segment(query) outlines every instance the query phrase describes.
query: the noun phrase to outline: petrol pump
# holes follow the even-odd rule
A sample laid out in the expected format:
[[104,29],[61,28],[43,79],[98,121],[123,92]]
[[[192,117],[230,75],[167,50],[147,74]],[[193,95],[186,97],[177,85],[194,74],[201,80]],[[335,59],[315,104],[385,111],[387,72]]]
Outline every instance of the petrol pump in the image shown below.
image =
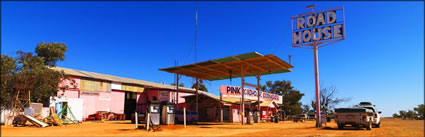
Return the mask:
[[250,109],[248,109],[247,113],[249,113],[245,116],[247,116],[247,124],[251,124],[254,123],[253,111]]
[[162,117],[161,123],[167,125],[174,124],[175,115],[174,112],[174,104],[172,103],[167,103],[167,104],[162,106],[162,114],[161,119]]
[[254,116],[253,120],[254,118],[254,123],[260,123],[260,112],[257,110],[255,111],[254,112],[253,118]]
[[159,102],[156,102],[152,101],[152,103],[151,101],[149,105],[148,109],[149,108],[148,112],[150,113],[150,123],[153,125],[151,125],[154,130],[155,130],[155,125],[157,129],[159,128],[160,124],[160,106]]

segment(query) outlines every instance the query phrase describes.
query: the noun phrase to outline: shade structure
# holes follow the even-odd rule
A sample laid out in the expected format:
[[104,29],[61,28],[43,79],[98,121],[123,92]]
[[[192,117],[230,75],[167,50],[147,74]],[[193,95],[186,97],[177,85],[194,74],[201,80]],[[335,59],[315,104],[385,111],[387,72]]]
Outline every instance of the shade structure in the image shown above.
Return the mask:
[[291,72],[290,68],[294,67],[281,59],[271,54],[267,55],[262,55],[256,52],[249,53],[232,56],[216,59],[206,61],[192,64],[160,69],[159,70],[168,72],[211,81],[242,77],[241,74],[242,64],[244,67],[244,77],[254,76],[259,75],[267,75],[271,74]]

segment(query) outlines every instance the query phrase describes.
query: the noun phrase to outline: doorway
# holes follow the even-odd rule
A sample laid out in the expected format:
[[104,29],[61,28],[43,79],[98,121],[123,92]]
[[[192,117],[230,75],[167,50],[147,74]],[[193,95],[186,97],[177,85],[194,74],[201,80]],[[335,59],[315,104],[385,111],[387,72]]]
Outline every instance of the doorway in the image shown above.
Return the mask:
[[136,105],[137,93],[135,92],[125,92],[125,98],[124,107],[125,119],[127,120],[131,120],[131,114],[133,114],[134,113],[136,109]]

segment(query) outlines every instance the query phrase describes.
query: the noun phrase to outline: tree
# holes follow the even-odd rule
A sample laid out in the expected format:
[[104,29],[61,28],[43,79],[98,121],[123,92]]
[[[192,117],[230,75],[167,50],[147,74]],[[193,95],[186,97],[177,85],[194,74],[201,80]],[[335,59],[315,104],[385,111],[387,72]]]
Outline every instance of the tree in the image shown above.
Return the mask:
[[[335,106],[336,105],[340,103],[345,102],[351,100],[348,98],[340,98],[336,97],[337,90],[335,86],[325,87],[322,85],[321,84],[320,95],[320,110],[324,112],[326,113],[324,114],[329,114],[330,112]],[[316,102],[314,99],[311,104],[314,111],[316,111]]]
[[50,66],[56,66],[56,62],[59,61],[57,60],[64,61],[65,57],[65,53],[67,50],[66,44],[62,43],[53,42],[55,43],[50,43],[40,42],[42,43],[38,44],[35,50],[35,53],[37,53],[37,56],[44,58],[44,64]]
[[396,113],[395,112],[392,116],[394,117],[392,118],[399,118],[400,116]]
[[407,112],[403,110],[400,110],[399,112],[400,116],[402,119],[406,119],[407,117]]
[[415,111],[411,110],[408,110],[406,114],[406,117],[409,119],[418,119],[417,114],[416,115]]
[[16,66],[17,66],[16,62],[12,57],[5,55],[1,55],[1,76],[0,95],[1,95],[0,102],[2,108],[10,108],[11,106],[13,90],[11,87],[12,87],[15,75],[17,70],[16,71]]
[[424,104],[420,104],[420,105],[417,106],[419,107],[415,107],[414,110],[414,112],[415,110],[418,115],[419,119],[423,120],[424,119],[425,105]]
[[[208,90],[203,82],[203,80],[199,80],[198,86],[198,90],[199,90],[203,91],[208,92]],[[196,88],[196,83],[194,83],[191,88],[197,89]]]
[[[185,84],[181,83],[180,82],[179,87],[184,87],[184,85]],[[176,83],[171,83],[172,86],[176,86]]]
[[310,107],[309,105],[305,104],[306,105],[302,105],[304,115],[305,114],[307,114],[313,112]]
[[17,87],[14,88],[18,91],[18,99],[21,94],[26,95],[23,97],[32,96],[28,102],[34,101],[35,102],[45,103],[44,104],[48,103],[49,96],[53,96],[56,95],[58,88],[59,90],[58,84],[61,80],[66,78],[64,72],[60,71],[56,71],[48,68],[44,63],[45,61],[43,57],[35,56],[30,52],[24,53],[26,52],[18,51],[18,61],[21,65],[17,68],[19,72],[16,78]]
[[295,90],[293,86],[291,85],[291,81],[282,80],[282,81],[277,80],[273,83],[272,81],[268,81],[266,82],[266,86],[260,88],[264,90],[263,91],[272,93],[277,94],[282,96],[282,100],[283,108],[284,113],[288,115],[295,115],[300,114],[304,111],[303,110],[300,105],[302,105],[300,101],[302,97],[305,95],[298,90]]
[[[63,80],[67,80],[68,79],[64,72],[51,69],[48,67],[54,66],[58,60],[65,60],[64,52],[66,51],[66,46],[62,43],[45,44],[44,42],[37,46],[36,51],[39,56],[34,56],[32,52],[17,51],[17,56],[14,58],[4,55],[1,56],[1,76],[2,80],[0,89],[1,93],[1,108],[10,108],[14,111],[20,111],[31,102],[35,102],[42,103],[46,105],[49,103],[49,96],[55,96],[58,90],[68,88],[67,86],[63,87],[59,87],[59,83]],[[70,84],[76,84],[72,80]]]

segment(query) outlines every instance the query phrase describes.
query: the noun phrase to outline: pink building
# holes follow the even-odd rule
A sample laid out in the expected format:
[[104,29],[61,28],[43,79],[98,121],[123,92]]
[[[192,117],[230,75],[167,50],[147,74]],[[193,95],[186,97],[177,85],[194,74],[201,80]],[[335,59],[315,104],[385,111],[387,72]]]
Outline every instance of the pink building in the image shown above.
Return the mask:
[[[89,115],[93,115],[100,111],[112,112],[119,114],[125,114],[125,119],[130,119],[131,114],[135,112],[136,108],[144,111],[145,105],[149,99],[150,101],[171,102],[177,104],[177,95],[175,86],[133,79],[126,78],[103,74],[96,73],[58,67],[52,69],[65,72],[65,74],[69,75],[71,80],[66,80],[59,84],[60,87],[67,87],[67,89],[58,91],[57,97],[62,98],[60,97],[74,98],[78,98],[83,100],[83,119],[87,121]],[[194,95],[195,89],[180,87],[179,90],[178,101],[180,105],[184,105],[185,99],[182,97],[189,95]],[[141,106],[143,107],[136,107]]]

